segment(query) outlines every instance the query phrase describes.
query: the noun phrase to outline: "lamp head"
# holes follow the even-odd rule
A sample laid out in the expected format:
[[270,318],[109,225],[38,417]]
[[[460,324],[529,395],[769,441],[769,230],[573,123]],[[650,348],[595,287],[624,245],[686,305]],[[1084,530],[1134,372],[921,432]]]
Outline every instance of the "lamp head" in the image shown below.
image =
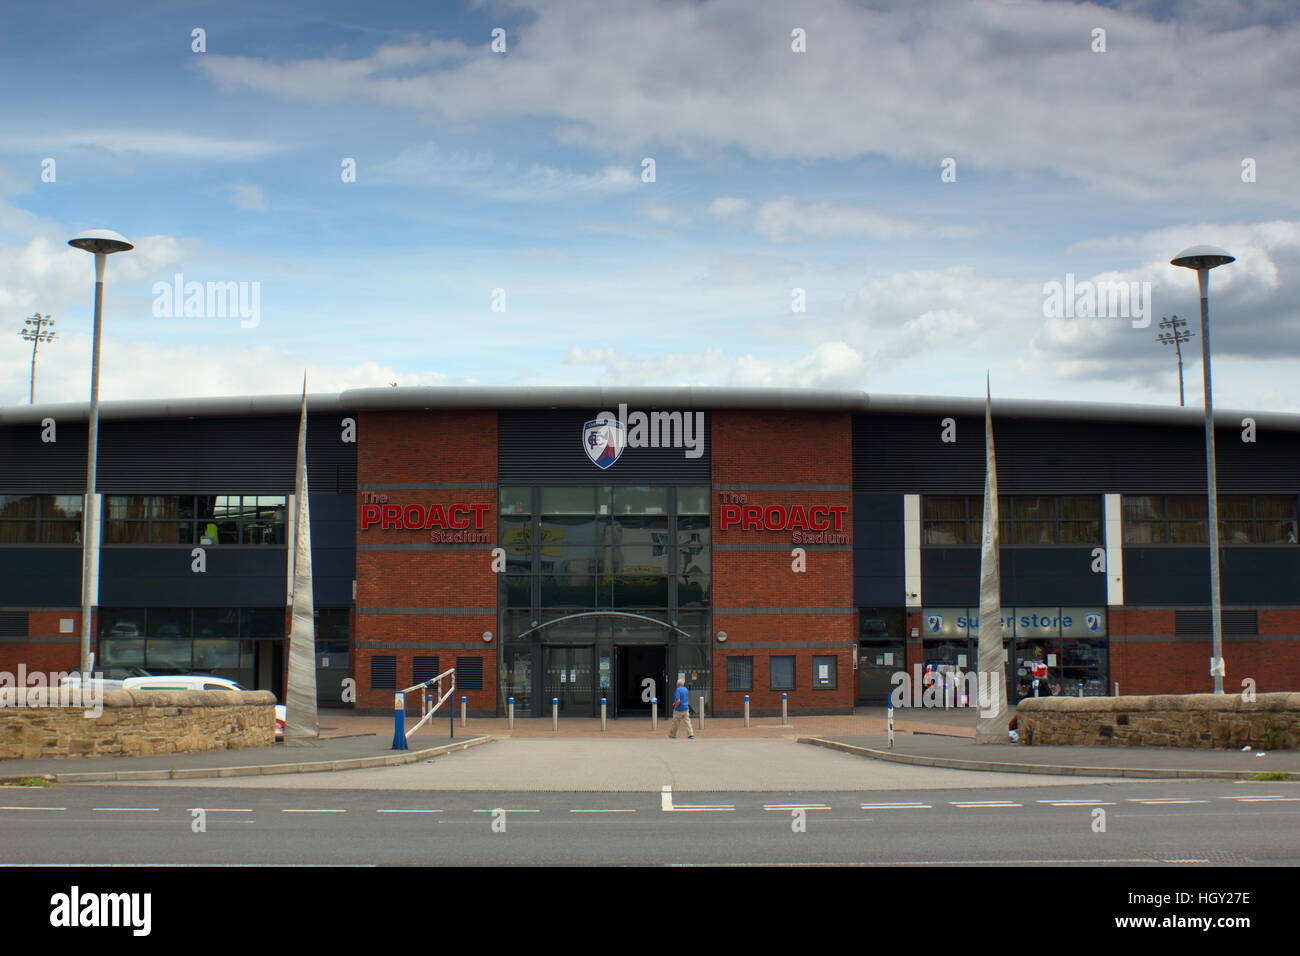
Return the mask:
[[1197,245],[1184,250],[1171,260],[1171,265],[1197,270],[1210,269],[1236,261],[1235,257],[1220,248],[1207,245]]
[[71,246],[88,252],[108,254],[131,250],[135,247],[120,234],[106,229],[89,229],[67,242]]

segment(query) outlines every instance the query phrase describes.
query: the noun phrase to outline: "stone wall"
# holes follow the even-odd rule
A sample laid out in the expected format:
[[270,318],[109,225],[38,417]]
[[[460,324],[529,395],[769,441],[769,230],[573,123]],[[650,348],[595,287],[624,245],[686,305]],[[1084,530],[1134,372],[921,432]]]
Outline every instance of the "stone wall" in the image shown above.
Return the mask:
[[1253,702],[1244,702],[1241,696],[1208,694],[1026,699],[1017,706],[1019,739],[1023,744],[1238,749],[1246,745],[1263,750],[1300,749],[1300,693],[1259,693]]
[[56,691],[29,689],[14,707],[12,697],[0,710],[0,760],[71,757],[136,756],[272,746],[275,742],[275,698],[268,691],[106,691],[101,694],[102,712],[92,717],[97,707],[84,706],[91,701],[75,701],[82,706],[39,706],[47,701],[54,705],[68,704],[67,696],[60,700]]

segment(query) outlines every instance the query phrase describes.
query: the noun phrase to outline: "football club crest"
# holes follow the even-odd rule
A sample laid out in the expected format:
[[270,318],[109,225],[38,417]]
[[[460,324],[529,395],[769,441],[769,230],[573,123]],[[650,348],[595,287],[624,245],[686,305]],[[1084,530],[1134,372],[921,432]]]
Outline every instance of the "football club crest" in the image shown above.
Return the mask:
[[590,460],[599,468],[606,469],[618,461],[627,446],[625,426],[616,418],[611,415],[606,415],[585,423],[582,434],[583,448]]
[[929,616],[927,619],[927,624],[932,632],[936,633],[940,631],[943,625],[943,616],[935,614]]
[[1085,620],[1088,630],[1094,632],[1100,629],[1101,621],[1100,615],[1093,613],[1085,615]]

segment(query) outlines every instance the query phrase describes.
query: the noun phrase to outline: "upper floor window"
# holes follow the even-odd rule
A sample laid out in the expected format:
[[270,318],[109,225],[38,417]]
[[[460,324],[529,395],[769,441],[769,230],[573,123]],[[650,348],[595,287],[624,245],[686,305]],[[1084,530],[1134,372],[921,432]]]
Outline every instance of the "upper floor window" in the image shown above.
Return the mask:
[[[999,536],[1001,545],[1096,545],[1102,543],[1101,497],[1093,495],[1065,495],[1047,496],[999,495]],[[982,539],[983,497],[975,495],[959,496],[924,496],[923,501],[923,543],[927,545],[979,545]]]
[[208,496],[144,495],[107,495],[105,499],[105,544],[208,545],[236,544],[253,545],[285,545],[287,500],[285,496],[212,495]]
[[26,544],[37,543],[60,544],[81,544],[82,495],[0,495],[0,544]]
[[[1123,500],[1124,544],[1129,545],[1168,544],[1204,545],[1208,541],[1207,497],[1192,495],[1154,495],[1136,496],[1124,495]],[[1298,498],[1292,495],[1219,495],[1220,542],[1224,545],[1245,544],[1296,544],[1297,538]]]

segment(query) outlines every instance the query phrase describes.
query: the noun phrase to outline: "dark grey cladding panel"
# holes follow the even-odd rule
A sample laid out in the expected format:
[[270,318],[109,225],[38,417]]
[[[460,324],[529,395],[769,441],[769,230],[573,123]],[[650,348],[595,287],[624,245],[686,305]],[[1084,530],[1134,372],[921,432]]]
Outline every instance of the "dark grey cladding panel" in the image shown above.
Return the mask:
[[[1005,606],[1032,605],[1097,605],[1106,603],[1106,576],[1091,571],[1092,554],[1090,548],[1002,548],[1001,555],[1002,602]],[[922,600],[927,606],[978,605],[980,549],[976,547],[958,548],[924,547],[921,552]]]
[[72,607],[80,605],[80,585],[82,554],[80,547],[47,546],[43,547],[15,547],[0,547],[0,606],[39,607]]
[[[1210,601],[1208,548],[1160,547],[1125,547],[1123,551],[1125,603],[1134,606],[1206,605]],[[1294,606],[1297,602],[1296,582],[1300,579],[1300,546],[1242,546],[1221,548],[1221,576],[1224,605],[1253,606]]]
[[[261,416],[193,419],[163,419],[147,421],[103,421],[100,426],[98,488],[101,493],[199,493],[286,494],[292,492],[298,425],[297,416]],[[0,428],[0,492],[81,493],[84,489],[86,425],[71,421],[57,425],[57,443],[43,443],[39,425],[13,425]],[[354,493],[356,488],[356,444],[341,441],[343,413],[309,417],[308,460],[311,490],[324,493]]]
[[[587,456],[582,443],[584,425],[604,410],[618,415],[617,405],[604,408],[546,410],[502,410],[499,419],[499,482],[503,484],[552,484],[607,485],[655,483],[660,484],[709,484],[711,479],[711,415],[705,410],[703,453],[699,458],[686,458],[684,448],[626,448],[616,463],[606,469],[599,468]],[[628,411],[679,411],[692,415],[696,410],[634,406]]]
[[[1001,493],[1060,493],[1197,494],[1205,491],[1204,435],[1203,428],[1137,423],[998,418],[995,403],[994,431]],[[888,492],[930,494],[983,492],[985,465],[983,418],[956,415],[956,443],[941,442],[941,411],[928,415],[855,415],[853,442],[855,492]],[[1217,467],[1220,493],[1294,493],[1300,490],[1300,434],[1259,428],[1256,443],[1242,443],[1240,429],[1216,428]]]

